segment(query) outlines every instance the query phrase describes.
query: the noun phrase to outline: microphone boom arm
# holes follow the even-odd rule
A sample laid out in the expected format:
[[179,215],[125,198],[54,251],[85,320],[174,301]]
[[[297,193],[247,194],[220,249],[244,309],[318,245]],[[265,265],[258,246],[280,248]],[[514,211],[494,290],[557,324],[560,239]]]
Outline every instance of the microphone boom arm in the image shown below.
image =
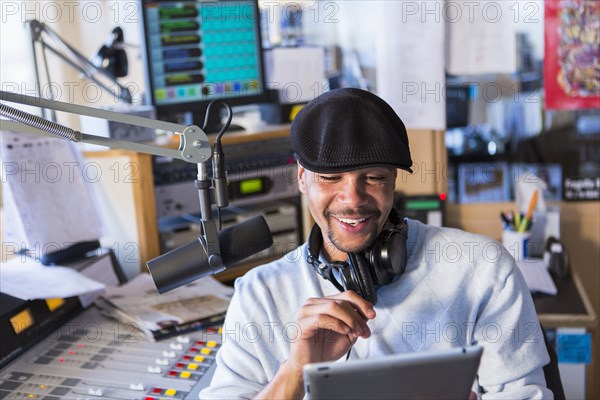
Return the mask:
[[[55,55],[90,80],[114,96],[130,104],[132,103],[132,96],[130,90],[118,82],[116,78],[106,70],[98,67],[88,60],[80,53],[70,45],[57,33],[45,24],[37,20],[27,20],[30,30],[37,77],[40,82],[40,76],[35,48],[36,43],[40,44],[42,51],[42,55],[45,62],[46,56],[44,52],[48,51]],[[115,89],[102,82],[97,76],[100,76],[116,86],[118,90]],[[47,69],[45,74],[49,75]],[[53,46],[52,41],[56,47]]]
[[[20,131],[43,136],[57,137],[68,140],[105,146],[110,148],[128,150],[146,154],[168,157],[177,159],[196,164],[209,161],[212,155],[211,145],[206,134],[202,129],[195,125],[187,126],[135,116],[73,104],[2,91],[0,91],[0,101],[3,101],[87,116],[144,127],[177,133],[180,139],[179,148],[175,150],[137,142],[132,142],[82,133],[52,122],[31,114],[26,113],[4,104],[0,103],[0,115],[11,119],[16,122],[1,120],[2,129]],[[46,130],[51,124],[73,133],[68,137]],[[20,116],[20,119],[14,119]]]

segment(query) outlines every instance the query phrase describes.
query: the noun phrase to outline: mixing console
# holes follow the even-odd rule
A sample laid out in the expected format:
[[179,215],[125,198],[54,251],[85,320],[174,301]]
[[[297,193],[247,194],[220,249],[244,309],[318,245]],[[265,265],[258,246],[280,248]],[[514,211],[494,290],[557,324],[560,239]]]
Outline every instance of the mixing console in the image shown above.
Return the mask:
[[221,336],[218,328],[211,328],[153,343],[132,324],[125,324],[105,318],[95,308],[91,308],[53,332],[0,371],[0,399],[35,399],[48,400],[71,399],[142,399],[147,400],[170,399],[197,399],[199,391],[208,385],[214,371],[215,355],[221,344]]

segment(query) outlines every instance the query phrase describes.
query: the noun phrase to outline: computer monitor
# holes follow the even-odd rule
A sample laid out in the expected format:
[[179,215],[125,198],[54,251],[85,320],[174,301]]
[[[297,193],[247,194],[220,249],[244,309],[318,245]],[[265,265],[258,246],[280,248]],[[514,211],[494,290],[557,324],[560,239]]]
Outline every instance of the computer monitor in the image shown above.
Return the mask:
[[[151,103],[155,106],[158,119],[174,120],[186,113],[191,113],[194,124],[201,126],[204,121],[206,107],[210,101],[217,99],[232,105],[249,104],[264,101],[266,93],[260,31],[260,20],[257,0],[218,0],[204,1],[142,0],[144,36],[146,48],[147,86]],[[215,117],[205,131],[210,132],[218,131],[218,112],[211,111],[211,117]]]
[[469,85],[448,84],[446,88],[446,126],[448,129],[455,128],[462,128],[468,126],[469,122],[469,105],[471,101],[470,97],[471,95],[471,89]]

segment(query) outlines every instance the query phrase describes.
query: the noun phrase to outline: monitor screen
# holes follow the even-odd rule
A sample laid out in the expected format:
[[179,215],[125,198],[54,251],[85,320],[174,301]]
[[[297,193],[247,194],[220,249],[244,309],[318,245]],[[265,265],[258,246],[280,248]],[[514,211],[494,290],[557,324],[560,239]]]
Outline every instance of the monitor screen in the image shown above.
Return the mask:
[[215,99],[223,100],[231,105],[259,102],[264,99],[265,87],[260,31],[260,21],[257,1],[245,0],[197,1],[143,0],[143,15],[149,90],[152,104],[156,107],[159,118],[178,113],[191,112],[202,118],[207,103]]
[[470,95],[471,88],[467,85],[463,86],[459,85],[448,85],[446,88],[446,126],[448,129],[453,128],[460,128],[468,126],[469,122],[469,113]]

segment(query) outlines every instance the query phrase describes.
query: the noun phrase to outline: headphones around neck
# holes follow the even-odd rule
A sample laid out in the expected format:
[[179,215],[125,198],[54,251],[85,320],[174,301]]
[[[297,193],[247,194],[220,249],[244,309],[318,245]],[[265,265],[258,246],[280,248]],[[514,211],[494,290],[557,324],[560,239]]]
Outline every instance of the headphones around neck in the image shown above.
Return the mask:
[[[325,279],[331,281],[337,289],[341,291],[352,290],[373,304],[377,302],[376,286],[389,284],[394,278],[404,272],[407,262],[407,251],[406,244],[408,227],[405,221],[401,221],[398,211],[392,209],[388,222],[381,233],[375,240],[372,246],[363,252],[353,253],[348,253],[347,262],[336,261],[329,263],[319,261],[319,257],[323,243],[322,232],[317,224],[313,225],[308,241],[308,263],[312,265],[316,272]],[[335,269],[338,273],[336,278]]]

